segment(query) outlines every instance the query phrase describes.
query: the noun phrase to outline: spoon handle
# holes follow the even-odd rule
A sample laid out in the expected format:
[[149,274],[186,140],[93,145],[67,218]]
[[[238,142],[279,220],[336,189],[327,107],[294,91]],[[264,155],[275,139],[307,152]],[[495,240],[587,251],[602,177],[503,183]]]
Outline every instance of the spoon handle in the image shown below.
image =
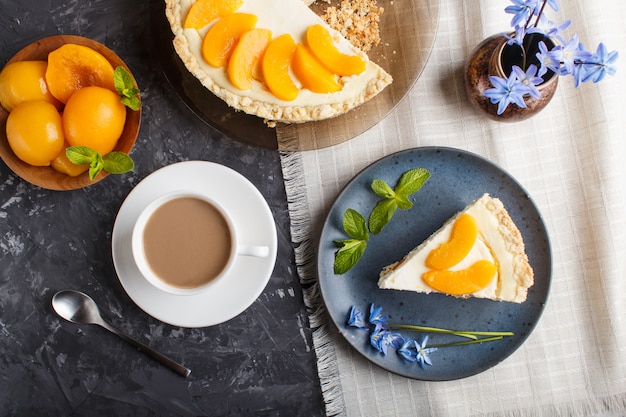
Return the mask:
[[175,372],[184,377],[188,377],[191,372],[190,369],[165,356],[121,331],[113,327],[104,321],[97,322],[97,324],[115,334],[130,344],[147,354],[154,359],[160,362]]

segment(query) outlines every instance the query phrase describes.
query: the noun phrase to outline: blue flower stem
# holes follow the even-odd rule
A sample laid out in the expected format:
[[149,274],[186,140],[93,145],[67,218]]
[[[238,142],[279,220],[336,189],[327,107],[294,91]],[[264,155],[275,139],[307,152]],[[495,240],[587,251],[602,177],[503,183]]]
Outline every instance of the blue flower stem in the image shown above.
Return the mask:
[[450,347],[466,345],[486,342],[495,341],[503,339],[504,336],[495,336],[491,337],[485,338],[480,338],[473,340],[443,344],[429,345],[430,348],[437,348]]
[[[534,27],[537,27],[540,18],[543,13],[544,10],[547,2],[547,0],[543,0],[542,5],[536,17],[535,24],[534,22]],[[526,29],[530,26],[533,16],[533,14],[531,13],[526,23],[525,28]]]
[[476,336],[494,336],[499,337],[512,336],[515,334],[511,332],[496,332],[474,331],[461,331],[432,327],[413,325],[393,324],[389,324],[389,328],[399,330],[405,330],[419,332],[450,334],[474,340],[481,340]]
[[469,332],[456,332],[460,334],[466,333],[478,336],[499,336],[503,337],[510,336],[514,336],[514,332],[490,332],[476,331],[473,331]]
[[535,22],[534,27],[537,27],[539,22],[539,20],[541,16],[542,15],[546,5],[547,1],[548,0],[543,0],[543,2],[539,12],[537,15]]
[[446,329],[440,328],[423,326],[413,325],[393,324],[389,324],[389,328],[399,330],[405,330],[417,332],[434,333],[450,334],[468,338],[471,339],[476,339],[478,338],[470,333],[472,332],[465,332]]
[[[521,67],[525,72],[527,69],[527,48],[530,46],[525,43],[527,39],[525,35],[522,45],[520,45],[522,50],[522,63]],[[543,0],[541,7],[537,15],[535,20],[534,27],[537,27],[541,16],[543,14],[547,1],[548,0]],[[530,25],[534,14],[531,13],[526,23],[525,28],[526,30]]]

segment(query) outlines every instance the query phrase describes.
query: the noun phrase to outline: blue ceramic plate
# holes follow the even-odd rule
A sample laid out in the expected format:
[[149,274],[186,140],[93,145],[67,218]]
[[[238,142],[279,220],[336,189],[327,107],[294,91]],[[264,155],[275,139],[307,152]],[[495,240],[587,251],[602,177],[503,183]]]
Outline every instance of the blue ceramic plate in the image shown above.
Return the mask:
[[[341,193],[332,207],[325,222],[320,239],[318,269],[321,292],[330,315],[340,332],[354,348],[375,364],[389,371],[411,378],[423,380],[451,380],[467,377],[487,370],[505,359],[524,343],[539,320],[548,296],[551,277],[551,255],[548,235],[540,214],[526,191],[507,173],[486,159],[462,150],[437,147],[427,147],[407,150],[386,157],[368,167],[354,178]],[[433,233],[449,218],[485,192],[502,201],[522,234],[531,266],[534,270],[535,284],[529,289],[527,301],[521,304],[498,302],[482,299],[461,299],[439,294],[420,294],[404,291],[382,290],[377,287],[378,274],[383,267],[398,260]],[[512,331],[515,335],[498,341],[462,346],[441,348],[430,354],[432,365],[422,368],[419,364],[407,362],[391,349],[385,357],[369,345],[369,332],[346,326],[350,309],[353,304],[368,315],[371,302],[381,306],[391,322],[463,330],[488,331]],[[333,273],[334,256],[337,249],[333,241],[346,238],[342,225],[343,213],[350,207],[367,217],[379,198],[369,189],[373,179],[383,179],[393,187],[403,172],[418,167],[429,169],[431,176],[422,189],[411,197],[414,206],[408,211],[398,210],[392,220],[379,235],[371,235],[366,251],[358,264],[345,274],[340,276]],[[463,340],[452,336],[430,334],[428,344],[437,344]],[[404,337],[422,340],[424,334],[403,333]]]

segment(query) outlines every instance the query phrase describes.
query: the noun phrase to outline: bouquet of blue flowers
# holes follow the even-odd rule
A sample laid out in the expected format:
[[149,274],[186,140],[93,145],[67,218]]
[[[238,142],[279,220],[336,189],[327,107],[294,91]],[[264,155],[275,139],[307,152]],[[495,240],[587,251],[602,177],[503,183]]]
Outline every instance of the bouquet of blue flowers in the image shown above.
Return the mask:
[[[510,0],[513,4],[505,8],[505,12],[513,15],[511,25],[514,29],[513,33],[505,35],[508,40],[506,45],[519,52],[517,64],[510,67],[510,73],[507,77],[489,76],[490,81],[493,87],[484,91],[484,95],[494,104],[498,104],[497,115],[502,114],[510,103],[526,109],[525,96],[539,98],[540,94],[537,87],[553,76],[572,75],[576,87],[585,82],[592,81],[596,84],[608,74],[613,75],[616,71],[615,63],[618,57],[618,51],[609,52],[603,43],[599,44],[594,53],[587,50],[579,40],[578,34],[567,40],[561,34],[571,24],[571,20],[558,24],[548,19],[544,13],[546,5],[558,12],[559,8],[557,0]],[[538,37],[543,40],[533,42]]]

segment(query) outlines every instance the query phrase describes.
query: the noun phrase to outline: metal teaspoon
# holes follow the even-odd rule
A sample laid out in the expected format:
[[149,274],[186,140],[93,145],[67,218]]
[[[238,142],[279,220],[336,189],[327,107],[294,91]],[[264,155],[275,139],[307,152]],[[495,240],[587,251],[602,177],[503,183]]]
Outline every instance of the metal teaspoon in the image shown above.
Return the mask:
[[64,290],[56,293],[52,299],[52,306],[56,313],[62,318],[74,323],[89,324],[96,324],[106,329],[115,334],[127,342],[146,353],[154,359],[160,362],[182,376],[187,377],[191,372],[191,370],[156,351],[110,325],[102,319],[97,305],[93,299],[87,295],[81,292],[72,290]]

